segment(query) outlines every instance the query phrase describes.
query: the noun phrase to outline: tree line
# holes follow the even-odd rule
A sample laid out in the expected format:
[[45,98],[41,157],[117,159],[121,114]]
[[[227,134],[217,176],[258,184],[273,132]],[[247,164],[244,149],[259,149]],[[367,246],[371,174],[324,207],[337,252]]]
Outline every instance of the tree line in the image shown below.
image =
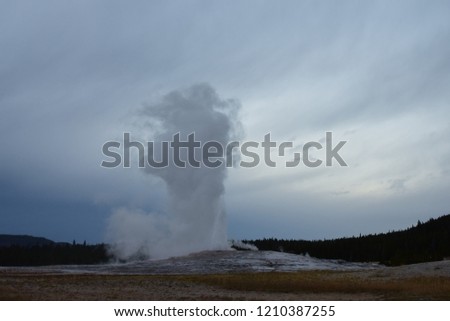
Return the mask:
[[280,251],[297,254],[308,254],[314,257],[325,259],[338,259],[356,262],[379,262],[386,265],[400,265],[440,260],[450,258],[450,214],[435,219],[431,219],[424,223],[418,221],[416,225],[405,230],[354,237],[347,237],[335,239],[310,241],[302,240],[267,238],[256,240],[247,240],[243,242],[255,245],[260,250]]
[[[349,237],[327,240],[317,240],[313,241],[303,240],[268,238],[257,240],[244,240],[243,243],[252,244],[261,250],[281,251],[296,254],[308,254],[314,257],[325,259],[337,259],[356,262],[378,262],[388,265],[398,265],[440,260],[450,257],[450,214],[435,219],[431,219],[424,223],[418,221],[416,225],[404,230],[378,234],[373,234],[355,237]],[[104,244],[91,245],[71,243],[56,243],[45,239],[26,236],[11,236],[3,235],[0,240],[0,266],[31,266],[77,264],[97,264],[109,262],[112,258],[108,250],[108,245]]]
[[85,264],[96,264],[108,262],[111,258],[108,253],[106,244],[88,245],[84,244],[54,243],[51,244],[27,246],[15,245],[0,247],[0,266],[31,266],[54,265]]

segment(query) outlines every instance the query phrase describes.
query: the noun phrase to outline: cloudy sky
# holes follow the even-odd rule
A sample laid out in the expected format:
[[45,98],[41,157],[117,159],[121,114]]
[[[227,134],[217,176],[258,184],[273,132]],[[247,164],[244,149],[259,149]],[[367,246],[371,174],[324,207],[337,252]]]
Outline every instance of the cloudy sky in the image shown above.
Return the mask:
[[0,1],[0,234],[33,234],[57,240],[98,242],[104,239],[106,221],[114,209],[122,206],[150,210],[164,209],[166,196],[162,183],[136,169],[101,169],[103,142],[120,138],[124,131],[132,131],[136,110],[171,91],[200,83],[209,83],[222,98],[236,98],[241,104],[242,139],[261,141],[268,131],[276,141],[292,141],[296,147],[313,140],[323,142],[327,131],[333,131],[333,139],[348,141],[340,153],[349,167],[285,167],[229,168],[225,195],[229,238],[277,237],[315,239],[380,232],[407,227],[421,220],[450,213],[450,26],[448,1],[232,1]]

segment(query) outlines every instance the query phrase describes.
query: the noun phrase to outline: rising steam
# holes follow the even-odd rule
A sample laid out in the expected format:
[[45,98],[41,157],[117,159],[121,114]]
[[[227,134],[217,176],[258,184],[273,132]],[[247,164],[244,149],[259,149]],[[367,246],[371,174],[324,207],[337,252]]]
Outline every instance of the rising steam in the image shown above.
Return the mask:
[[[169,203],[166,213],[150,213],[140,210],[132,210],[125,208],[115,210],[108,223],[107,237],[115,256],[121,259],[129,259],[137,256],[153,258],[162,258],[206,250],[224,249],[228,247],[227,242],[225,212],[223,200],[224,190],[224,180],[226,176],[226,167],[210,168],[193,168],[188,165],[184,168],[177,168],[171,160],[168,167],[161,169],[148,167],[142,172],[161,178],[167,190]],[[213,88],[206,84],[192,86],[186,90],[174,91],[166,95],[158,102],[147,106],[140,112],[139,121],[146,131],[145,140],[155,141],[154,154],[160,153],[159,142],[171,140],[174,134],[179,133],[184,140],[190,133],[195,133],[196,140],[201,142],[216,141],[224,146],[234,138],[238,123],[236,117],[240,104],[234,100],[221,100]],[[200,160],[200,154],[196,154],[196,158]]]

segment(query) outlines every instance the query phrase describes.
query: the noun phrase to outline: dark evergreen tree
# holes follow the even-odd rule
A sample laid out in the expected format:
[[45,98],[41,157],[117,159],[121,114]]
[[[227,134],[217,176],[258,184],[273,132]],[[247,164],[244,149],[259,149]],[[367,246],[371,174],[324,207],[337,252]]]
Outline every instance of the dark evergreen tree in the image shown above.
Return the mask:
[[316,241],[273,239],[275,238],[249,241],[243,241],[255,245],[261,250],[283,251],[291,253],[302,254],[308,254],[317,258],[332,259],[340,259],[348,261],[369,262],[379,262],[388,265],[395,265],[416,263],[439,260],[450,257],[450,215],[446,215],[436,219],[431,219],[425,223],[418,221],[417,225],[405,230],[379,234],[335,239],[331,240],[320,240]]

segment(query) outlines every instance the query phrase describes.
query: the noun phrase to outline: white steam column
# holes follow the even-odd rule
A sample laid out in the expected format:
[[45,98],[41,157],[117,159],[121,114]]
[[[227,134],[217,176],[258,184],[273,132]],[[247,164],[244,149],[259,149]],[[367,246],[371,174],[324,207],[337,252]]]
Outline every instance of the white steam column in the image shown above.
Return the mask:
[[[226,228],[226,216],[223,198],[226,173],[225,165],[215,168],[208,168],[202,164],[198,169],[187,164],[184,169],[174,165],[172,153],[169,153],[169,167],[163,168],[145,167],[145,173],[162,178],[166,186],[169,201],[167,213],[150,213],[122,208],[115,211],[111,217],[108,228],[108,240],[113,246],[114,255],[122,259],[130,259],[137,255],[152,258],[161,258],[187,254],[198,251],[224,249],[228,248]],[[173,91],[166,95],[157,103],[145,107],[140,115],[140,120],[147,128],[152,137],[143,138],[155,142],[153,151],[156,160],[161,160],[161,141],[171,142],[175,134],[179,133],[180,140],[186,141],[189,134],[195,133],[195,140],[204,143],[210,141],[219,142],[224,148],[234,137],[235,129],[238,123],[236,117],[240,104],[234,100],[221,100],[211,86],[203,84],[194,86],[182,91]],[[201,149],[196,149],[195,159],[201,161]],[[181,153],[181,158],[186,161],[186,156]]]

